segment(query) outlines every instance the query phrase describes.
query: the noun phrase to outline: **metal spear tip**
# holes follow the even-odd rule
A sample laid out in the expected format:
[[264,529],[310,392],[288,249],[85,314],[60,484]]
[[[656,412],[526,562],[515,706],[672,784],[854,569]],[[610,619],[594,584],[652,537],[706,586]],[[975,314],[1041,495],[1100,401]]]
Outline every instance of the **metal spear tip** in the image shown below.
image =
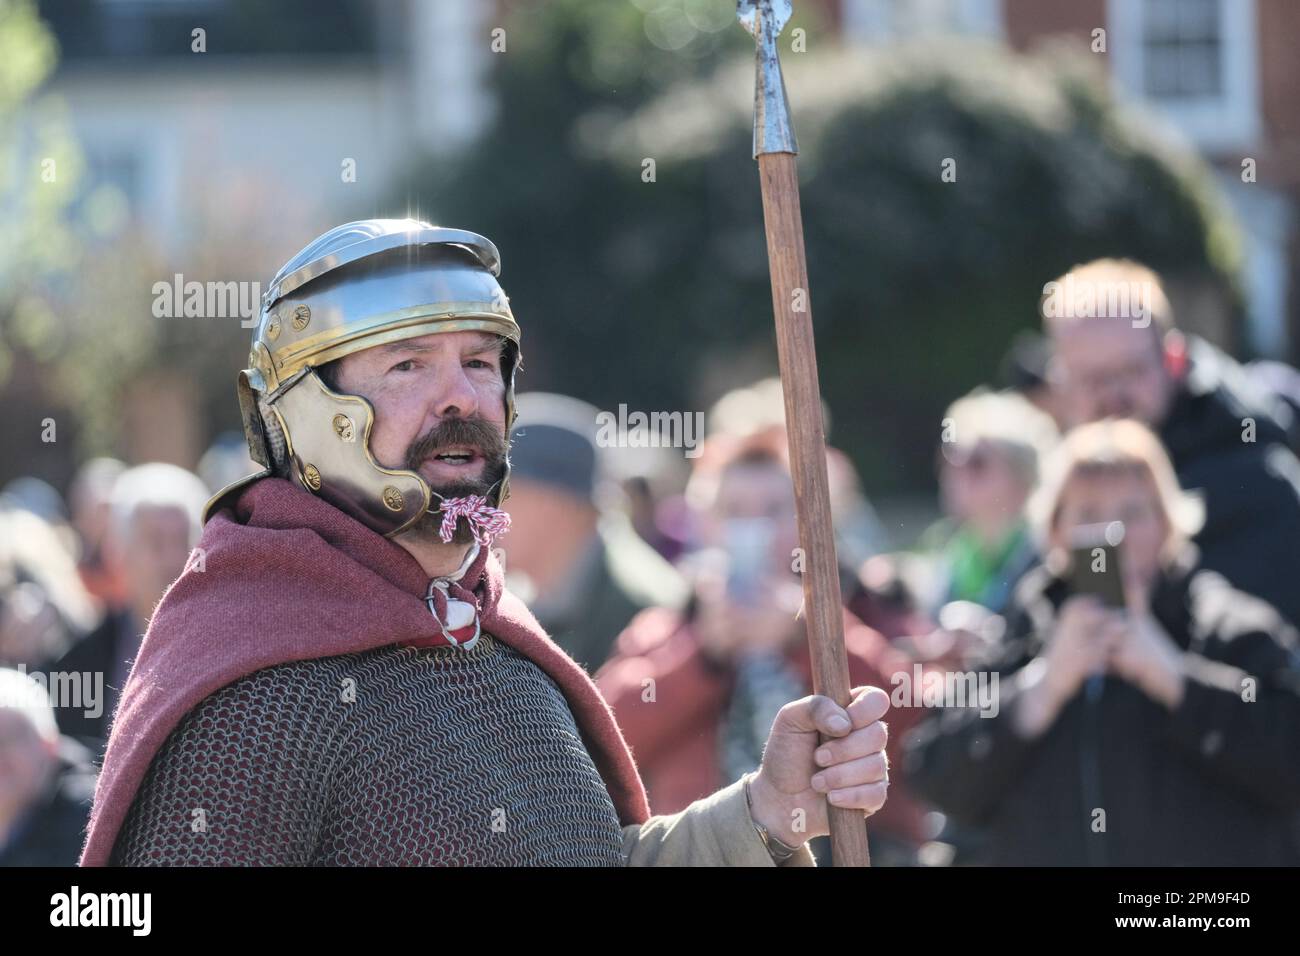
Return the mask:
[[779,35],[792,15],[792,0],[737,0],[737,18],[747,31],[757,39],[760,35],[760,26],[762,33],[772,36]]
[[738,0],[738,19],[756,40],[756,74],[753,152],[755,157],[771,153],[797,153],[798,149],[789,117],[789,107],[780,65],[777,38],[792,14],[791,0]]

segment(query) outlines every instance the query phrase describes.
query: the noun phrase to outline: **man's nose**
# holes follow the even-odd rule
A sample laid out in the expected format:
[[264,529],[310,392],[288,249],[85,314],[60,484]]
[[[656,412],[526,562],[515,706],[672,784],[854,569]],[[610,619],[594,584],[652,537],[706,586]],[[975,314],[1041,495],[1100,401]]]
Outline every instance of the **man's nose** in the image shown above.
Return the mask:
[[458,363],[438,376],[434,391],[433,411],[440,420],[450,417],[470,418],[477,414],[477,394],[463,367]]
[[1104,413],[1112,411],[1115,406],[1122,402],[1124,391],[1122,384],[1108,377],[1104,379],[1092,381],[1090,390],[1093,405]]
[[1115,417],[1127,415],[1131,406],[1127,393],[1122,389],[1110,389],[1105,394],[1101,403],[1104,416]]

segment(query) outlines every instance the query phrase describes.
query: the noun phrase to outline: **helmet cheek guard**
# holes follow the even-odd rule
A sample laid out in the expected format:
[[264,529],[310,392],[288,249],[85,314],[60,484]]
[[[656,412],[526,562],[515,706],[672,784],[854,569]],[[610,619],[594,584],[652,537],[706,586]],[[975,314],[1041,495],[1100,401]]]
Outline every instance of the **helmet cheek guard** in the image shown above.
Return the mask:
[[[480,235],[409,220],[368,220],[337,227],[311,243],[280,270],[263,299],[262,315],[253,336],[249,368],[239,373],[238,388],[243,425],[251,456],[265,468],[219,491],[207,505],[205,521],[241,487],[272,473],[286,476],[379,533],[390,536],[403,532],[428,511],[435,494],[423,477],[412,470],[383,467],[368,447],[375,411],[364,397],[332,391],[316,373],[317,366],[372,347],[439,332],[480,331],[504,337],[501,368],[505,389],[505,426],[507,435],[515,417],[514,378],[521,361],[520,332],[496,278],[501,264],[495,245]],[[486,498],[495,507],[508,496],[509,462],[504,475]]]
[[398,534],[419,519],[429,507],[432,492],[426,481],[414,471],[384,468],[370,453],[369,437],[374,421],[373,407],[362,397],[333,392],[310,367],[299,373],[270,404],[286,437],[290,477],[364,524],[388,534]]

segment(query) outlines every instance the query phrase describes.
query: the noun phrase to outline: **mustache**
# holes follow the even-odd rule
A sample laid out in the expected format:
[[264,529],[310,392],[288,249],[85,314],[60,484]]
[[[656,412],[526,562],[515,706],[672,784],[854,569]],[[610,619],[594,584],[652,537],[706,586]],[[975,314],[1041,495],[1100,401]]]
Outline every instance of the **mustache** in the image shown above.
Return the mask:
[[477,449],[489,463],[504,461],[507,453],[507,443],[501,431],[496,425],[481,418],[452,418],[440,423],[424,435],[412,442],[407,451],[406,468],[416,470],[439,448],[450,446],[462,446]]

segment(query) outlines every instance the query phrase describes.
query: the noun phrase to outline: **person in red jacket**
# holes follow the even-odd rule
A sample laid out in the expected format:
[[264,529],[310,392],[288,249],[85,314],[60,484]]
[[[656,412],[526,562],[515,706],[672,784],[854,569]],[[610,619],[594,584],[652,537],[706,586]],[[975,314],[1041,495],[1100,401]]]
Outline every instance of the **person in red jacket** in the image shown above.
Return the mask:
[[[755,770],[762,761],[764,741],[783,702],[811,692],[811,665],[804,626],[799,615],[801,596],[793,493],[783,429],[769,429],[743,439],[719,438],[700,458],[688,492],[698,528],[697,548],[683,563],[693,583],[693,594],[685,609],[650,608],[637,615],[618,638],[613,655],[596,676],[597,685],[611,705],[631,747],[656,812],[672,812],[709,793],[733,775]],[[890,801],[873,819],[870,833],[875,863],[910,863],[926,838],[923,808],[892,780]],[[846,610],[844,624],[851,683],[889,688],[892,674],[910,669],[912,661]],[[890,715],[891,739],[900,739],[921,716],[918,710],[894,707]]]

